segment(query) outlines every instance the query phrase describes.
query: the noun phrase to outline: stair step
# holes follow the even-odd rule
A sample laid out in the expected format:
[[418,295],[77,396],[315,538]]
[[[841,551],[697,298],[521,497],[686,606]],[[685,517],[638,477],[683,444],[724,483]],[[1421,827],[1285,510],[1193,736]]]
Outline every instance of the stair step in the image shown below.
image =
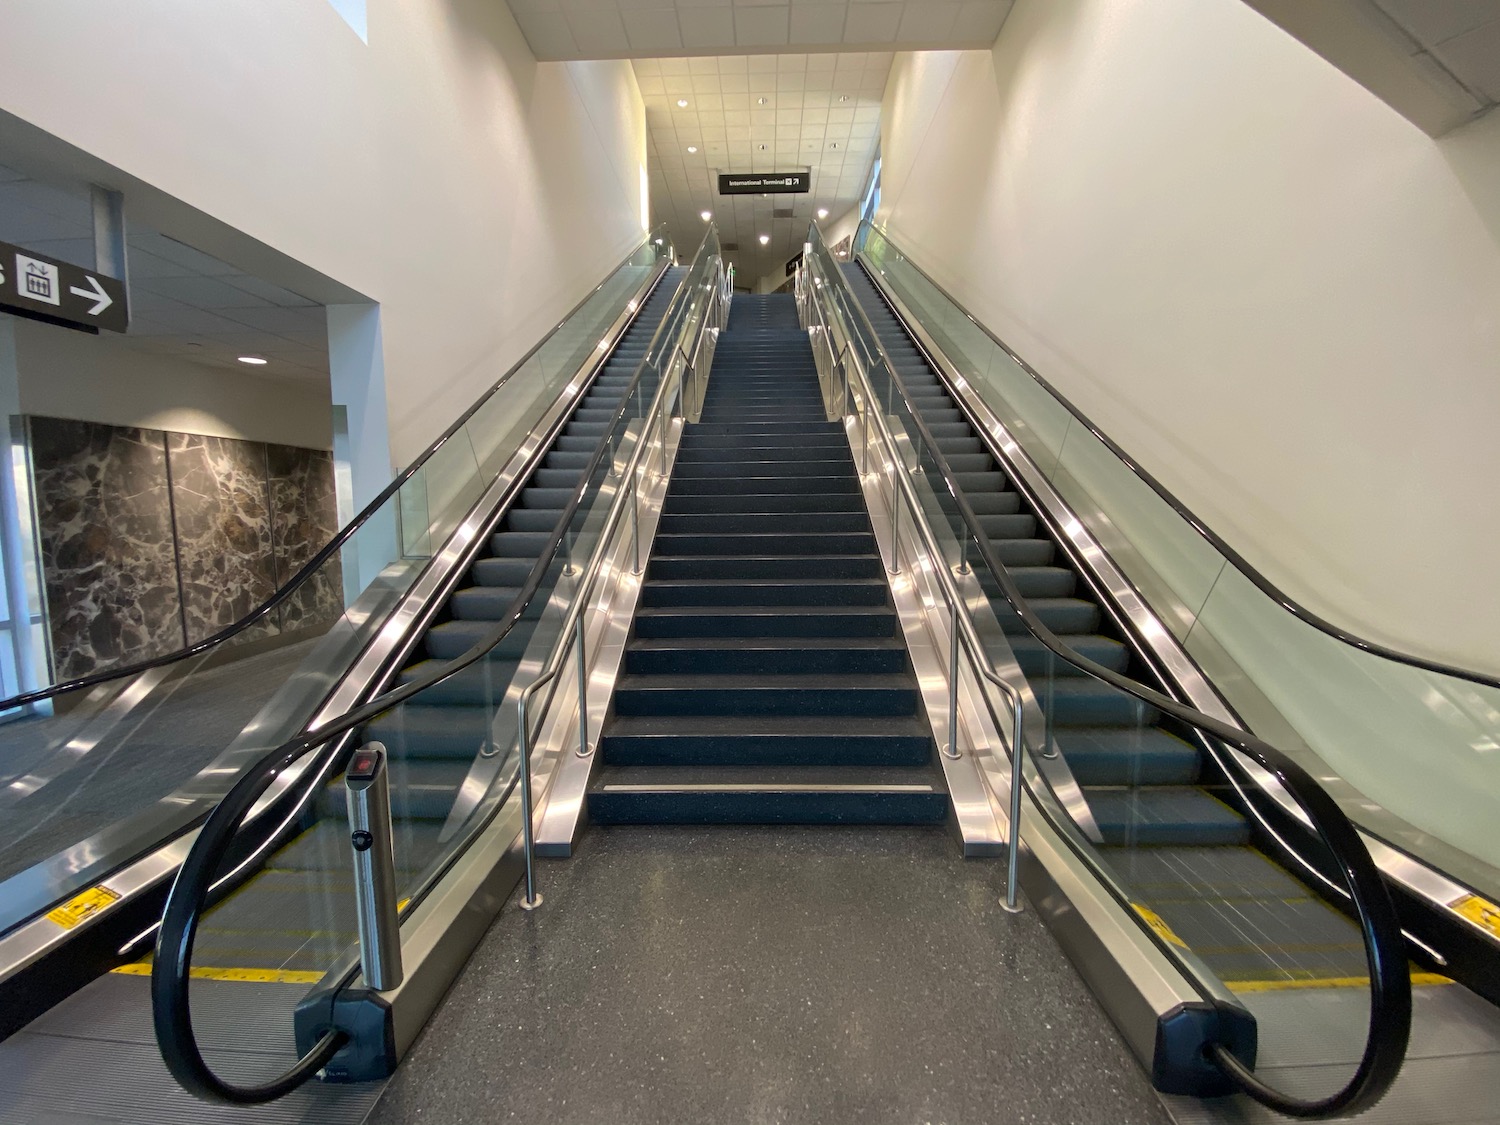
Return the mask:
[[883,578],[883,567],[879,556],[873,553],[862,555],[821,556],[817,555],[781,556],[701,556],[675,557],[654,553],[647,569],[647,581],[816,578],[853,580]]
[[861,607],[804,607],[763,608],[725,607],[708,610],[701,607],[681,608],[646,608],[638,611],[635,624],[636,636],[651,638],[686,637],[887,637],[896,635],[896,617],[892,610]]
[[669,715],[725,716],[730,715],[770,715],[892,717],[911,716],[919,702],[916,680],[906,674],[867,674],[859,676],[807,675],[789,683],[779,677],[732,675],[625,675],[618,679],[612,703],[617,716]]
[[641,604],[650,607],[679,606],[815,606],[841,605],[884,606],[887,602],[887,588],[884,580],[842,581],[789,580],[707,579],[676,581],[652,579],[643,586]]
[[878,769],[742,771],[727,767],[712,771],[656,770],[649,767],[608,768],[588,793],[589,817],[598,824],[938,824],[947,819],[948,798],[926,771],[905,772]]
[[896,674],[907,670],[905,645],[893,637],[861,637],[669,638],[637,638],[626,649],[624,661],[625,674],[768,675],[825,675]]
[[657,534],[656,541],[664,554],[675,556],[710,555],[789,555],[862,554],[873,553],[875,546],[872,532],[861,533],[741,534],[717,534],[710,536],[665,532]]
[[930,763],[934,752],[931,736],[925,725],[915,717],[902,718],[737,716],[731,718],[622,716],[612,719],[601,741],[604,762],[611,765],[681,767],[704,766],[921,766]]

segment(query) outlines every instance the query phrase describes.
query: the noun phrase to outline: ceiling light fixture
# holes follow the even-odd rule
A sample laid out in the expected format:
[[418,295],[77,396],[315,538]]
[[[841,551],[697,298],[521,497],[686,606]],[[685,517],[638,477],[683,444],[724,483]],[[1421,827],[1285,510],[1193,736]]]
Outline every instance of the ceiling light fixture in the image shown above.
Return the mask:
[[763,143],[758,145],[759,151],[767,151],[767,145]]
[[771,237],[767,234],[761,234],[759,237],[759,241],[761,245],[768,245]]
[[701,220],[708,223],[712,218],[712,212],[708,210],[700,211]]
[[687,152],[691,154],[696,154],[698,150],[696,146],[690,144],[687,148]]
[[826,208],[820,208],[817,212],[817,216],[820,220],[828,217],[830,211]]
[[258,366],[267,365],[269,361],[265,358],[257,356],[240,356],[237,361],[244,364]]
[[842,103],[846,103],[850,101],[850,96],[846,94],[840,95],[839,100]]
[[688,100],[679,98],[676,103],[679,108],[687,108],[689,104]]
[[830,147],[832,149],[837,150],[840,146],[839,142],[835,141],[836,142],[831,142]]
[[758,104],[763,105],[767,105],[769,100],[766,96],[762,96],[757,99]]

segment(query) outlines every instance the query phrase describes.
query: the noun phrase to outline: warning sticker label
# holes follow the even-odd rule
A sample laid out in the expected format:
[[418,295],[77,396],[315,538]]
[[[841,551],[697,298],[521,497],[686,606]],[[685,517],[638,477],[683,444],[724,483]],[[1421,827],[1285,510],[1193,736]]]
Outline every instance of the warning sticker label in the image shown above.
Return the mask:
[[121,898],[119,893],[102,886],[95,886],[86,890],[47,914],[48,919],[67,929],[72,929]]
[[1451,904],[1453,910],[1478,926],[1496,939],[1500,939],[1500,906],[1476,895],[1468,894]]
[[1131,903],[1132,907],[1145,922],[1150,930],[1166,942],[1181,948],[1188,948],[1186,944],[1155,911],[1139,903]]

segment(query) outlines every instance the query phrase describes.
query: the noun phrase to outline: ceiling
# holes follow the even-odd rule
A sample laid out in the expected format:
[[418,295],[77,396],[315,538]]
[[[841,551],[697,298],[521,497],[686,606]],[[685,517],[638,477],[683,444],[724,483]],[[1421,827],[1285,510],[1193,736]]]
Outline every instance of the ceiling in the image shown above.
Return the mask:
[[[178,241],[126,221],[131,322],[124,342],[138,350],[181,357],[203,365],[261,377],[328,382],[326,311],[321,305],[250,275]],[[0,165],[0,240],[35,250],[41,254],[90,269],[94,266],[92,206],[87,189],[46,184]],[[237,362],[240,355],[257,355],[270,361],[254,368]]]
[[991,48],[1014,0],[510,0],[511,8],[535,56],[543,61],[742,53],[767,50],[796,51]]
[[1372,0],[1378,8],[1401,27],[1420,48],[1488,106],[1500,103],[1500,0]]
[[[878,141],[881,99],[892,62],[891,52],[877,53],[742,55],[635,60],[634,67],[646,106],[652,222],[667,222],[681,256],[689,257],[706,230],[700,212],[712,211],[724,242],[740,247],[724,256],[736,265],[738,285],[751,285],[768,274],[781,272],[786,261],[800,251],[808,225],[821,207],[835,220],[859,203]],[[718,196],[717,173],[795,171],[811,169],[811,192],[804,194]],[[791,217],[774,217],[773,210],[792,210]],[[760,234],[770,235],[769,246],[759,245]]]
[[1248,4],[1330,62],[1433,137],[1439,137],[1491,111],[1500,101],[1500,0],[1287,0],[1244,0]]

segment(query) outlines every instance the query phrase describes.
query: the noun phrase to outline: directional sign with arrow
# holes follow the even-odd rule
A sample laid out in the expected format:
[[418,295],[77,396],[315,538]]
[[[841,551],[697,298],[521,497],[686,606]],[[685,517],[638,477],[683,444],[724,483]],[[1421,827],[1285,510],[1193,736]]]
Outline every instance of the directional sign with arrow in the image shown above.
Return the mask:
[[0,308],[41,319],[97,330],[126,331],[128,322],[123,282],[0,241]]

